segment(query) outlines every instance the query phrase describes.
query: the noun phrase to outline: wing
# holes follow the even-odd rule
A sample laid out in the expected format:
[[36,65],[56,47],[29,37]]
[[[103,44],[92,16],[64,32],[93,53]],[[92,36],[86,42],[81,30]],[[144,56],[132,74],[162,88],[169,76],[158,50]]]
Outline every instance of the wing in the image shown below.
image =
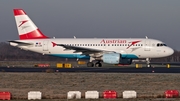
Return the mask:
[[98,53],[105,52],[111,52],[109,51],[96,49],[88,48],[83,47],[73,46],[62,44],[57,44],[53,42],[52,41],[53,47],[57,46],[61,46],[62,47],[66,49],[64,50],[75,50],[74,53],[81,52],[82,52],[82,55],[86,55]]

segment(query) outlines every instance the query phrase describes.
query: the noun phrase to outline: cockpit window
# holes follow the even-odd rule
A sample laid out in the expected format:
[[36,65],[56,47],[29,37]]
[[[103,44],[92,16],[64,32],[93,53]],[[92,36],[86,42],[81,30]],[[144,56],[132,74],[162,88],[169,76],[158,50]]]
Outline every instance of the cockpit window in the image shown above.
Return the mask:
[[168,46],[165,44],[163,44],[163,46]]
[[168,46],[164,43],[157,43],[157,47],[166,46]]

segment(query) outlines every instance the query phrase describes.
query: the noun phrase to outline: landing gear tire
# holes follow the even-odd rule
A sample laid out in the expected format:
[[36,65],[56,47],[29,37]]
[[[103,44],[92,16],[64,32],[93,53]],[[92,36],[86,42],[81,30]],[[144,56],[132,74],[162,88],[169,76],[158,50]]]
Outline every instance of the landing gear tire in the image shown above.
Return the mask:
[[95,67],[102,67],[102,64],[100,62],[96,62],[98,63],[95,63]]
[[151,65],[149,64],[147,64],[147,67],[151,67]]
[[94,66],[93,62],[88,62],[87,65],[87,67],[94,67]]

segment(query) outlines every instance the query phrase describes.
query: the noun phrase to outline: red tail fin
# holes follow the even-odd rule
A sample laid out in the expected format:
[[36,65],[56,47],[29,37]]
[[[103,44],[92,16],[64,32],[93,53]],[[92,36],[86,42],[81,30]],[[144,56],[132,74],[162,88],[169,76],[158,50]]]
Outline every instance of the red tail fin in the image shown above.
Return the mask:
[[28,16],[23,9],[14,9],[14,14],[15,18],[18,31],[20,39],[22,40],[25,39],[36,39],[49,38],[43,34],[37,27],[33,22]]

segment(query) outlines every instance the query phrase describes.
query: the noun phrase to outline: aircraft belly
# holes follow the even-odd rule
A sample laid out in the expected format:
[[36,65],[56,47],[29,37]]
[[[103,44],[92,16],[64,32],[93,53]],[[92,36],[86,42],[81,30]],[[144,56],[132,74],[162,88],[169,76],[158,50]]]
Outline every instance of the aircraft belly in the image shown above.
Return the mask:
[[91,57],[83,55],[75,53],[73,54],[52,54],[50,55],[59,57],[66,58],[73,58],[78,59],[76,58],[81,59],[89,59]]
[[75,59],[80,58],[90,58],[88,56],[82,55],[81,56],[81,52],[75,53],[73,52],[76,50],[65,50],[65,48],[59,47],[55,47],[48,49],[50,50],[50,54],[49,55],[60,57],[65,58],[77,58]]

